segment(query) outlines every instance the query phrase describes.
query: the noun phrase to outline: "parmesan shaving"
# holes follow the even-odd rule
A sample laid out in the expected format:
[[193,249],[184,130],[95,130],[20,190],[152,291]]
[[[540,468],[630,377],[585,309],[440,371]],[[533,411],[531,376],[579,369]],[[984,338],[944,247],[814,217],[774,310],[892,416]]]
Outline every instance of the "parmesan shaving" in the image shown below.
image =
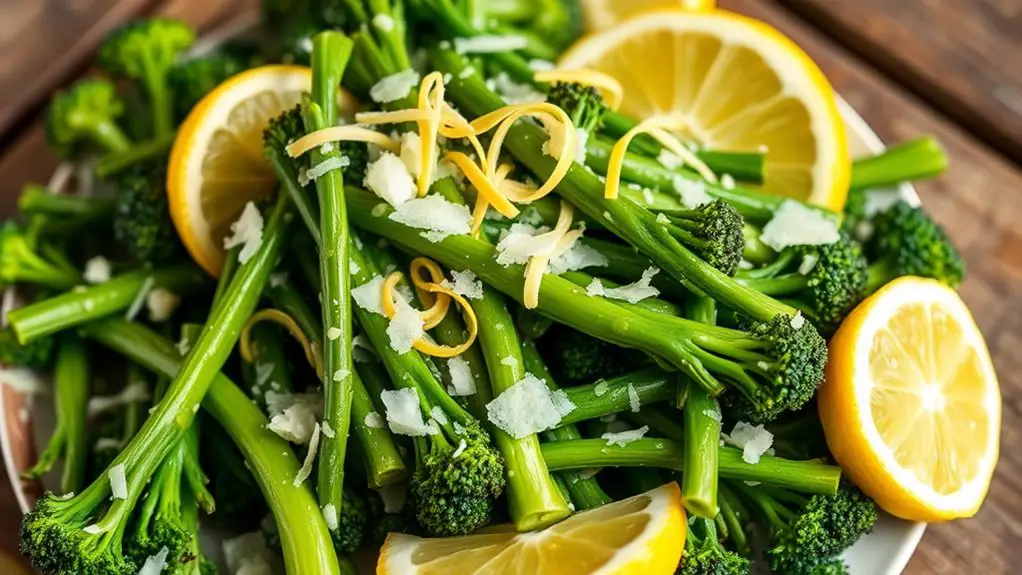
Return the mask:
[[312,469],[318,450],[321,432],[320,426],[316,423],[309,443],[307,454],[302,465],[296,474],[292,483],[294,487],[298,487],[310,476]]
[[617,432],[606,432],[601,435],[601,439],[607,440],[607,446],[618,446],[623,447],[642,438],[650,429],[646,424],[639,428]]
[[654,267],[645,269],[640,279],[634,283],[614,288],[606,288],[599,278],[594,278],[585,290],[590,297],[602,296],[607,298],[627,301],[633,304],[637,303],[647,298],[658,296],[660,292],[657,288],[650,285],[653,277],[661,270]]
[[419,73],[412,69],[407,69],[397,73],[383,78],[370,88],[369,96],[372,100],[379,103],[387,103],[395,101],[405,97],[409,92],[419,81]]

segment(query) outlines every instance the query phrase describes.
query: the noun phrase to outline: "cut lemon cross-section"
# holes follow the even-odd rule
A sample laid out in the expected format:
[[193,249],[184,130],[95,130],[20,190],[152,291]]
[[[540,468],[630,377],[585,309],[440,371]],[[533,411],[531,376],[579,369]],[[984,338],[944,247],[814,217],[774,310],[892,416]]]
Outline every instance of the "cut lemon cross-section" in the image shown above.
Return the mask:
[[953,290],[933,280],[908,277],[893,281],[864,302],[848,316],[832,340],[826,380],[818,394],[819,412],[832,453],[848,476],[886,511],[904,519],[933,522],[974,515],[984,500],[998,457],[1001,401],[998,383],[983,337],[964,303]]
[[768,192],[804,200],[837,211],[844,206],[851,167],[843,125],[832,88],[818,67],[795,43],[765,23],[723,10],[659,10],[643,13],[606,30],[582,38],[565,53],[558,65],[564,68],[591,68],[616,78],[625,90],[620,112],[639,121],[661,116],[675,121],[678,134],[708,148],[735,151],[766,151],[763,188]]
[[459,537],[428,539],[402,534],[390,534],[381,551],[377,571],[378,575],[474,575],[491,574],[512,575],[601,575],[619,574],[670,575],[677,569],[685,542],[686,521],[677,484],[672,483],[643,494],[575,515],[542,531],[517,533],[512,530],[493,530],[487,533]]
[[582,0],[583,18],[586,30],[591,32],[606,29],[622,21],[646,11],[657,9],[679,8],[689,10],[707,10],[715,8],[717,0]]
[[[262,133],[270,120],[299,103],[301,94],[311,88],[311,69],[301,66],[267,65],[248,70],[225,81],[200,101],[180,127],[171,151],[167,179],[167,189],[170,212],[179,235],[193,259],[212,275],[218,276],[224,259],[223,239],[247,202],[263,199],[276,189],[277,181],[263,154]],[[354,100],[344,91],[339,96],[342,109],[352,109]]]

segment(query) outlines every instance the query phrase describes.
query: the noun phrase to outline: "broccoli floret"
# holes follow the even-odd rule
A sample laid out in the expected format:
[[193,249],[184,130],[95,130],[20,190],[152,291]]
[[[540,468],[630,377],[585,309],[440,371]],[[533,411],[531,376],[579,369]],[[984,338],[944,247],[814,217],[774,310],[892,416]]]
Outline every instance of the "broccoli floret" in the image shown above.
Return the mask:
[[204,56],[189,59],[175,65],[168,74],[168,82],[174,95],[175,114],[178,121],[182,121],[199,101],[207,94],[224,81],[245,69],[244,64],[232,55],[217,53]]
[[[848,575],[848,567],[842,559],[837,557],[824,560],[812,567],[809,571],[805,572],[808,575]],[[801,573],[794,573],[791,575],[801,575]]]
[[868,291],[872,292],[898,277],[910,275],[933,278],[955,289],[963,280],[965,269],[964,260],[944,231],[922,208],[900,201],[872,219],[872,234],[864,246],[869,265]]
[[124,113],[125,105],[111,82],[101,79],[87,79],[78,82],[68,89],[57,93],[47,112],[45,125],[48,143],[62,156],[68,158],[75,156],[85,147],[92,146],[104,152],[123,152],[131,146],[131,142],[116,122]]
[[118,179],[119,189],[115,211],[114,226],[115,238],[128,254],[141,263],[161,264],[172,260],[184,252],[169,213],[167,195],[165,189],[165,166],[151,162],[138,165]]
[[0,289],[18,283],[25,283],[61,291],[68,289],[79,283],[80,279],[78,272],[67,267],[64,262],[54,262],[40,254],[37,249],[35,238],[12,220],[0,225]]
[[467,534],[489,524],[495,500],[503,491],[505,482],[503,457],[492,445],[489,434],[476,422],[460,428],[460,432],[445,436],[443,434],[416,439],[416,468],[410,484],[410,495],[416,510],[417,522],[432,536],[442,537]]
[[739,371],[724,375],[739,393],[727,393],[723,400],[737,417],[754,423],[773,421],[781,412],[801,409],[814,395],[823,377],[823,371],[827,361],[826,341],[809,324],[800,324],[797,318],[782,315],[767,323],[757,322],[748,325],[742,336],[729,342],[727,350],[715,346],[704,339],[702,345],[735,362],[740,366]]
[[364,541],[374,548],[381,546],[389,533],[417,534],[413,505],[408,501],[398,513],[387,513],[382,497],[375,491],[369,490],[364,497],[366,504],[366,516],[371,519],[366,522],[366,531],[364,535]]
[[674,575],[747,575],[750,571],[750,562],[746,558],[723,547],[718,539],[718,536],[714,520],[694,517],[689,522],[682,562],[676,571]]
[[554,324],[543,338],[543,345],[539,348],[545,351],[545,359],[556,380],[567,385],[585,384],[604,378],[612,377],[626,371],[630,365],[627,352],[619,347],[587,335],[579,331]]
[[740,493],[759,522],[769,529],[769,540],[765,554],[772,571],[778,573],[811,573],[822,562],[838,555],[857,541],[862,535],[871,531],[878,517],[876,505],[860,491],[849,483],[842,484],[836,494],[807,496],[777,487],[762,485],[753,487],[733,481],[730,486]]
[[171,19],[155,18],[134,21],[110,33],[100,48],[99,63],[102,68],[113,74],[135,80],[142,86],[150,101],[155,136],[162,137],[173,132],[173,97],[168,82],[168,75],[177,57],[195,42],[195,31],[183,22]]
[[348,554],[360,548],[370,518],[367,514],[367,508],[365,498],[346,488],[343,494],[343,504],[338,513],[337,529],[329,530],[335,548],[339,553]]
[[676,211],[667,216],[671,223],[669,230],[682,244],[712,266],[727,275],[734,275],[741,261],[745,243],[743,232],[744,220],[740,213],[730,204],[720,200],[716,200],[693,210]]
[[810,407],[788,419],[772,422],[767,428],[774,436],[773,447],[777,455],[785,458],[802,460],[822,458],[830,455],[819,416],[815,408]]
[[552,85],[547,96],[547,102],[560,107],[571,119],[574,126],[581,129],[590,134],[599,129],[607,109],[606,105],[598,90],[591,86],[578,83],[567,83],[557,82]]
[[824,332],[833,332],[844,318],[866,296],[867,278],[867,263],[860,246],[846,234],[842,232],[838,241],[823,246],[793,246],[782,251],[773,262],[758,269],[740,271],[736,277],[740,282],[760,292],[788,303],[799,310]]
[[54,357],[55,341],[53,337],[45,336],[34,340],[27,344],[20,344],[12,329],[8,327],[0,329],[0,365],[12,367],[26,367],[41,370],[48,369],[51,365]]
[[344,169],[344,180],[354,186],[363,186],[369,161],[369,155],[367,146],[365,143],[350,141],[345,141],[340,143],[339,150],[342,157],[348,158],[348,163]]

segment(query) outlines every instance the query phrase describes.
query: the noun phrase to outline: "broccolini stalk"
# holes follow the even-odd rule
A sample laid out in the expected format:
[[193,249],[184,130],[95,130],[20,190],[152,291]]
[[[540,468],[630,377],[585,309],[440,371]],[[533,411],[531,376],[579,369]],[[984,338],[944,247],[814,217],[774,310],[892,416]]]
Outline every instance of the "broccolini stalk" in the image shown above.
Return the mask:
[[[740,285],[699,257],[678,239],[667,226],[657,221],[654,214],[624,196],[611,201],[603,198],[604,187],[597,176],[574,164],[556,189],[557,193],[648,256],[661,269],[691,290],[713,297],[717,301],[758,321],[769,321],[780,316],[795,316],[796,310],[792,307]],[[503,101],[489,89],[477,75],[458,77],[468,64],[461,56],[450,50],[431,51],[431,59],[440,70],[453,76],[447,92],[456,102],[461,110],[476,115],[486,114],[503,106]],[[553,171],[556,159],[545,154],[539,144],[548,138],[540,126],[519,124],[511,128],[504,143],[505,148],[532,171],[542,177],[548,177]]]
[[18,200],[18,209],[22,214],[55,216],[64,218],[83,219],[87,221],[96,220],[112,214],[114,207],[114,203],[108,199],[99,197],[60,193],[36,184],[27,184],[23,189]]
[[575,407],[572,411],[564,416],[561,421],[562,425],[578,423],[629,410],[634,396],[642,407],[674,399],[677,391],[677,373],[668,372],[658,368],[648,368],[580,386],[566,387],[564,391]]
[[[328,575],[340,575],[337,560],[323,515],[308,483],[292,485],[301,466],[287,442],[267,429],[268,422],[260,411],[236,385],[220,373],[215,373],[202,405],[228,433],[242,452],[274,516],[288,573],[322,573]],[[188,359],[182,360],[173,343],[141,325],[118,318],[108,318],[82,326],[86,335],[162,376],[173,377],[187,368]],[[201,338],[194,346],[201,346]],[[240,274],[245,275],[245,265]]]
[[862,189],[893,186],[905,182],[927,179],[940,175],[947,170],[947,157],[934,136],[923,136],[888,148],[880,154],[856,160],[852,166],[850,189]]
[[7,317],[20,342],[27,343],[56,332],[127,309],[134,303],[143,305],[145,293],[156,287],[161,287],[180,295],[189,295],[208,285],[208,280],[204,273],[192,263],[151,270],[137,270],[120,275],[106,282],[38,301],[13,311]]
[[[538,310],[551,318],[597,338],[625,347],[640,349],[673,365],[697,381],[712,393],[719,394],[729,387],[748,420],[769,421],[785,410],[798,409],[810,399],[822,379],[822,370],[826,360],[825,342],[812,327],[782,315],[767,323],[754,323],[745,331],[704,325],[688,320],[651,313],[636,306],[624,306],[603,297],[588,297],[583,289],[558,276],[547,274],[541,283]],[[435,243],[423,238],[417,229],[407,227],[390,219],[391,208],[366,192],[349,188],[345,193],[356,224],[458,271],[469,269],[486,283],[519,300],[523,298],[524,274],[522,265],[503,266],[496,262],[494,246],[466,235],[453,235]]]
[[[534,434],[517,440],[501,430],[493,429],[495,439],[507,462],[507,491],[512,522],[519,531],[542,529],[570,515],[571,511],[561,492],[553,482],[539,451],[539,439]],[[479,320],[478,340],[485,360],[493,395],[498,396],[524,378],[525,372],[520,343],[514,329],[514,321],[507,309],[500,294],[484,285],[483,298],[473,301],[473,308]]]
[[112,82],[102,79],[86,79],[76,83],[68,89],[57,93],[47,111],[46,120],[46,133],[48,142],[57,153],[65,158],[75,156],[84,147],[92,146],[106,152],[121,152],[130,148],[131,142],[116,122],[124,111],[124,104]]
[[[546,443],[542,445],[543,456],[552,471],[600,467],[654,467],[684,472],[685,448],[682,443],[670,439],[654,438],[642,438],[623,445],[610,445],[604,439],[584,439]],[[826,494],[836,494],[841,475],[840,468],[815,461],[795,461],[764,455],[756,465],[743,461],[741,450],[733,447],[719,447],[719,472],[721,477],[746,481],[756,481],[805,493]]]
[[[563,483],[576,510],[584,510],[591,509],[604,505],[614,500],[604,492],[594,477],[578,471],[565,471],[558,474]],[[521,343],[523,364],[524,370],[545,381],[552,390],[558,389],[556,383],[539,353],[534,341],[526,340]],[[566,423],[562,420],[560,427],[543,432],[545,441],[561,441],[582,439],[582,435],[574,424]]]
[[[111,418],[100,423],[97,427],[90,466],[90,478],[94,478],[108,467],[122,447],[126,445],[141,427],[146,417],[146,412],[149,402],[147,398],[128,402],[113,413]],[[152,388],[147,370],[136,364],[127,362],[124,388],[135,386],[147,391]]]
[[176,137],[176,133],[171,133],[143,142],[133,144],[130,148],[106,154],[97,161],[94,168],[96,175],[101,179],[107,180],[131,167],[153,159],[165,156],[169,151]]
[[[717,495],[718,475],[717,464],[721,430],[721,413],[716,399],[699,386],[686,381],[684,385],[689,387],[682,408],[685,436],[685,472],[682,478],[682,498],[686,507],[693,515],[710,519],[718,514]],[[714,300],[704,297],[697,297],[686,303],[686,316],[690,319],[711,325],[716,322],[716,308]]]
[[53,378],[56,425],[47,446],[34,466],[21,475],[27,479],[36,479],[49,471],[58,459],[62,459],[60,493],[65,494],[78,492],[85,486],[88,454],[87,408],[90,385],[90,364],[85,343],[73,334],[69,333],[59,336],[55,370]]
[[[341,168],[328,171],[316,180],[322,242],[320,249],[323,325],[328,332],[337,335],[323,339],[324,423],[334,430],[334,435],[322,437],[318,458],[317,492],[321,506],[332,505],[340,512],[343,504],[344,463],[352,408],[353,366],[351,353],[352,331],[351,305],[348,264],[348,217],[343,194],[343,176]],[[352,49],[352,42],[339,32],[326,31],[313,37],[312,66],[313,99],[303,102],[303,114],[306,131],[310,133],[337,124],[337,91]],[[323,162],[340,162],[340,154],[335,149],[325,152],[318,149],[311,151],[311,165],[319,165]]]
[[56,250],[47,250],[47,245],[40,245],[37,234],[43,231],[42,226],[49,223],[49,218],[41,216],[32,219],[40,223],[39,227],[33,226],[24,229],[12,220],[0,224],[0,288],[20,283],[24,283],[54,290],[65,290],[80,282],[79,272],[66,262],[66,256]]
[[262,410],[267,414],[267,394],[271,391],[275,393],[290,393],[293,388],[290,369],[287,363],[287,354],[284,344],[283,336],[276,325],[260,322],[252,326],[249,333],[249,346],[252,352],[252,362],[242,361],[242,373],[245,384],[249,387],[250,394]]

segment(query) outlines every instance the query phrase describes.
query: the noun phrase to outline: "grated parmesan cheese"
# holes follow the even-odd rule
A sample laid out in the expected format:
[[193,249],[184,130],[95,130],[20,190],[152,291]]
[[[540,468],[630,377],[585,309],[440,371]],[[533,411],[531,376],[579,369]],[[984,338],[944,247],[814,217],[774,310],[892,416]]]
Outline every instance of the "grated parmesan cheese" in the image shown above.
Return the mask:
[[513,370],[518,368],[518,360],[514,357],[509,355],[501,359],[500,364],[510,368]]
[[804,326],[806,321],[804,316],[801,313],[801,311],[797,311],[790,321],[790,324],[793,329],[799,330]]
[[[400,140],[400,158],[411,175],[416,178],[420,176],[422,164],[422,157],[423,145],[421,140],[419,134],[413,131],[409,131],[402,134]],[[436,150],[434,147],[432,161],[435,166],[436,163]],[[434,174],[434,182],[436,178],[437,174]]]
[[453,42],[455,51],[460,54],[486,54],[508,52],[527,48],[528,42],[524,36],[508,35],[478,35],[478,36],[463,38],[455,38]]
[[360,334],[352,338],[352,354],[354,361],[361,363],[367,363],[375,361],[375,351],[366,337]]
[[386,330],[392,348],[400,354],[406,353],[412,349],[414,342],[424,337],[424,322],[419,311],[411,306],[403,297],[397,297],[394,302],[395,314],[390,320]]
[[169,553],[168,547],[164,546],[154,555],[147,558],[138,573],[138,575],[160,575],[167,566],[167,557]]
[[684,165],[683,160],[677,155],[672,153],[666,149],[662,149],[658,155],[657,160],[664,167],[672,170],[680,168]]
[[385,390],[380,394],[385,407],[387,421],[392,432],[396,434],[416,437],[420,437],[437,434],[439,430],[435,422],[426,423],[423,418],[419,396],[414,389],[404,388],[396,390]]
[[403,98],[419,83],[420,77],[418,72],[412,69],[408,69],[383,78],[376,83],[370,90],[370,98],[377,103],[389,103]]
[[575,128],[576,141],[575,162],[584,165],[587,155],[586,147],[590,133],[580,126]]
[[706,191],[704,182],[700,180],[689,179],[681,176],[675,176],[672,180],[672,186],[675,192],[678,194],[682,204],[689,209],[695,209],[713,201]]
[[380,315],[384,315],[381,299],[382,295],[382,288],[385,278],[381,276],[377,275],[363,285],[356,287],[351,290],[351,294],[357,305],[367,311]]
[[410,200],[398,206],[394,212],[389,215],[389,219],[413,228],[428,230],[421,235],[433,243],[441,241],[448,236],[453,235],[468,234],[471,230],[471,215],[467,206],[452,203],[438,195],[427,195],[427,196]]
[[637,429],[626,430],[619,432],[606,432],[601,435],[601,439],[607,440],[607,446],[618,446],[623,447],[642,438],[649,430],[648,425],[644,425]]
[[[292,403],[272,416],[266,428],[289,442],[299,445],[308,444],[311,440],[314,432],[318,426],[317,421],[322,412],[322,402],[316,403],[309,401],[296,400],[296,394],[285,394],[291,397]],[[273,413],[273,409],[268,405],[268,409]],[[266,399],[269,405],[269,393]]]
[[89,399],[88,406],[88,414],[91,419],[103,413],[127,404],[145,402],[150,400],[151,396],[145,383],[137,381],[124,386],[121,391],[114,395],[106,396],[93,396]]
[[296,474],[292,484],[294,487],[298,487],[310,476],[316,457],[319,445],[321,432],[320,427],[317,422],[314,428],[310,439],[307,453],[302,465]]
[[530,69],[537,72],[540,71],[547,71],[554,70],[556,67],[554,63],[546,60],[538,59],[532,59],[528,61],[528,65]]
[[730,434],[724,436],[726,442],[743,450],[742,459],[749,464],[757,464],[762,456],[770,449],[774,436],[761,424],[753,426],[743,421],[738,421]]
[[378,412],[372,411],[366,415],[363,422],[366,427],[373,428],[384,428],[385,422]]
[[405,162],[397,156],[389,152],[382,152],[378,159],[369,164],[366,171],[365,184],[372,192],[392,206],[396,208],[415,197],[416,193],[416,183]]
[[97,256],[90,259],[86,262],[82,278],[88,283],[93,284],[104,283],[110,279],[112,273],[110,261],[102,256]]
[[605,381],[601,381],[595,385],[593,389],[595,397],[600,397],[607,393],[609,389],[609,383]]
[[470,270],[460,271],[452,270],[451,275],[454,281],[443,280],[440,285],[447,288],[464,297],[470,299],[480,299],[484,296],[482,282],[478,280],[474,272]]
[[328,438],[332,439],[336,437],[336,433],[334,429],[330,426],[328,422],[324,420],[321,424],[321,431],[324,436]]
[[125,474],[125,465],[121,463],[110,468],[108,472],[108,476],[111,488],[111,500],[122,500],[127,498],[128,494],[128,487]]
[[785,200],[777,210],[771,220],[764,226],[760,238],[762,242],[776,251],[780,251],[789,246],[802,245],[827,245],[838,241],[839,235],[836,223],[828,218],[821,212],[808,207],[799,202],[792,200]]
[[350,165],[350,159],[346,156],[332,156],[323,160],[319,163],[311,167],[304,172],[309,181],[314,181],[329,172],[345,168]]
[[181,301],[180,297],[168,290],[163,288],[156,288],[149,292],[146,298],[146,304],[149,314],[150,320],[157,323],[166,321],[171,318]]
[[546,95],[536,90],[532,85],[527,83],[521,84],[514,81],[504,72],[500,72],[486,81],[487,87],[499,94],[507,104],[521,104],[540,103],[546,101]]
[[270,575],[272,572],[269,566],[272,555],[262,531],[255,531],[224,540],[222,547],[224,559],[229,573],[236,575],[243,573],[254,575],[258,573]]
[[342,334],[342,330],[335,327],[330,327],[326,333],[327,339],[333,341],[338,339]]
[[448,387],[448,393],[453,396],[467,396],[475,394],[477,390],[475,381],[470,366],[466,360],[459,356],[455,356],[447,360],[447,366],[449,371],[451,384]]
[[504,391],[486,405],[489,421],[516,439],[520,439],[541,431],[555,427],[559,424],[563,416],[571,412],[575,407],[563,390],[552,391],[545,382],[527,373],[525,377]]
[[460,456],[464,452],[467,447],[467,443],[465,439],[460,439],[458,446],[451,456],[452,459]]
[[375,28],[385,32],[390,32],[394,30],[395,26],[394,20],[389,14],[379,13],[372,18],[372,23]]
[[339,525],[338,520],[337,508],[332,504],[326,504],[321,510],[324,520],[329,530],[336,531]]
[[435,406],[430,409],[430,414],[433,420],[434,420],[441,425],[445,425],[449,423],[449,421],[446,415],[443,410],[440,406]]
[[224,248],[229,250],[237,246],[242,246],[238,256],[240,263],[244,264],[258,251],[262,243],[262,233],[264,224],[263,215],[251,200],[246,204],[239,217],[230,227],[232,235],[224,239]]
[[623,300],[633,304],[648,298],[659,295],[659,290],[651,285],[652,278],[661,270],[654,267],[649,267],[642,273],[642,277],[634,283],[614,288],[606,288],[599,278],[594,278],[586,289],[587,295],[591,297],[601,296],[611,299]]
[[702,412],[704,416],[717,422],[722,422],[722,417],[718,407],[715,409],[706,409]]
[[819,258],[816,254],[806,254],[799,266],[798,271],[801,275],[808,275],[814,270],[818,262]]
[[627,388],[627,392],[631,411],[635,413],[639,412],[641,406],[640,399],[638,393],[633,384],[629,381]]
[[723,188],[729,190],[734,189],[736,184],[734,178],[729,174],[721,174],[720,183]]

